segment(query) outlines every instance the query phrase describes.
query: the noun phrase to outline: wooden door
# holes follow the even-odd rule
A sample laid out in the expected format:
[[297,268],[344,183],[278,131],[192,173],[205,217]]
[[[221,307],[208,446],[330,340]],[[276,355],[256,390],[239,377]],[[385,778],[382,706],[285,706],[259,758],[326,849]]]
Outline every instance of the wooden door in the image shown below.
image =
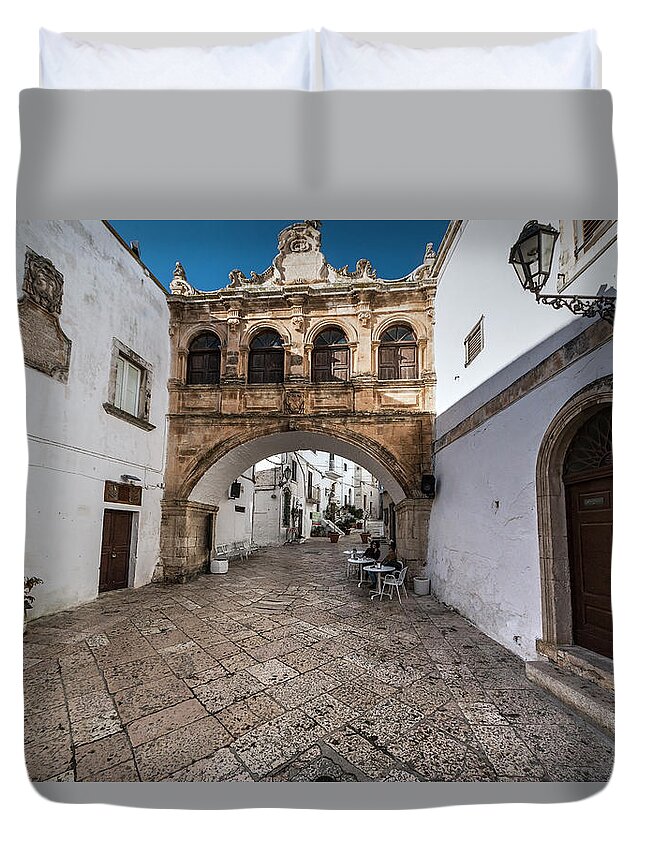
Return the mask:
[[129,512],[106,509],[104,513],[99,584],[99,592],[123,588],[127,587],[129,572],[133,513]]
[[331,364],[333,379],[340,381],[349,381],[349,349],[345,348],[334,348],[331,353]]
[[573,632],[574,643],[607,657],[613,657],[612,632],[611,587],[610,581],[612,533],[612,475],[607,475],[570,483],[566,487],[569,552],[571,579]]
[[284,352],[281,350],[252,350],[249,354],[249,383],[254,384],[269,384],[282,382],[284,378]]
[[382,344],[379,348],[379,379],[385,380],[400,379],[413,379],[417,377],[416,354],[416,345],[412,344],[395,345],[389,344]]
[[329,381],[331,374],[331,350],[327,348],[314,348],[313,352],[312,367],[312,381],[315,383]]
[[398,373],[398,347],[394,346],[380,345],[378,353],[379,362],[378,375],[380,380],[391,380],[399,378]]
[[221,350],[210,350],[205,352],[199,351],[189,353],[188,384],[217,384],[220,379]]
[[314,383],[337,381],[348,381],[349,377],[349,349],[342,347],[326,347],[313,349],[313,364],[312,379]]
[[399,379],[414,379],[417,377],[416,354],[416,346],[412,345],[402,345],[399,349]]

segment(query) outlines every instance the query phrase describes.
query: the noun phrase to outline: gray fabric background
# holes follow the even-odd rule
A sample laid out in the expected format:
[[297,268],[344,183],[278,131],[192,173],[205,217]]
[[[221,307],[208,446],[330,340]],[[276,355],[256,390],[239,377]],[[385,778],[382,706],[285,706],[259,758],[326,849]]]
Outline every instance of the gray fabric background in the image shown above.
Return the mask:
[[617,208],[616,175],[611,134],[611,97],[607,91],[374,92],[146,91],[69,91],[32,89],[20,93],[22,151],[18,198],[18,218],[296,219],[567,218],[615,218]]

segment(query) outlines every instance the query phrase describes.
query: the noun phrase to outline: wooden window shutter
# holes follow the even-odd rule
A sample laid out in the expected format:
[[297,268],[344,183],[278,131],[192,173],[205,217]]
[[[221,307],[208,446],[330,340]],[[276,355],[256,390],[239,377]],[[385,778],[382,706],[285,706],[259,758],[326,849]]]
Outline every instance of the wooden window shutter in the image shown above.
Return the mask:
[[484,345],[483,322],[483,316],[466,337],[464,342],[465,350],[465,366],[467,366],[482,352]]

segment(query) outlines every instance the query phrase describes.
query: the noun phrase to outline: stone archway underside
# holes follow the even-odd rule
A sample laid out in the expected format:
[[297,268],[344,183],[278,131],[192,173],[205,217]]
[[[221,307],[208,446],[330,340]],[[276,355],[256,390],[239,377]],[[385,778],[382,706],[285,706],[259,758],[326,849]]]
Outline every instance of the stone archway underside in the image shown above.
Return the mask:
[[355,415],[315,419],[304,417],[259,415],[222,418],[203,414],[184,413],[171,416],[165,496],[162,506],[161,553],[164,580],[182,582],[206,569],[209,547],[204,534],[209,529],[208,516],[213,515],[236,478],[255,463],[274,454],[301,449],[321,450],[349,458],[373,474],[389,492],[397,507],[398,543],[413,575],[425,565],[428,515],[433,501],[423,497],[420,488],[422,474],[430,469],[429,449],[432,443],[433,416],[413,413]]
[[206,471],[189,495],[190,500],[209,504],[218,502],[226,497],[231,483],[246,470],[261,460],[273,455],[295,450],[312,450],[328,452],[350,459],[360,465],[376,477],[397,504],[407,496],[404,488],[388,468],[380,461],[363,448],[329,435],[299,430],[267,435],[251,440],[228,451]]

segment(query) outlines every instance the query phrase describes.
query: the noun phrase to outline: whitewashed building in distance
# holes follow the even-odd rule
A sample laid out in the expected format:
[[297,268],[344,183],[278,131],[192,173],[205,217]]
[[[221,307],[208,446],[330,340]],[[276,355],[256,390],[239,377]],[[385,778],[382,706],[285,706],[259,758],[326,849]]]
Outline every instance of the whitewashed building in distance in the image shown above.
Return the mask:
[[[340,514],[345,507],[353,507],[359,517],[377,519],[380,512],[380,494],[378,481],[362,467],[347,459],[322,451],[304,450],[285,453],[270,457],[258,463],[232,486],[230,495],[236,506],[251,505],[248,515],[250,526],[247,539],[261,546],[281,544],[294,539],[309,538],[312,534],[312,528],[322,525],[325,530],[330,529],[324,514],[332,501]],[[242,538],[230,524],[230,510],[223,514],[221,502],[217,520],[217,542],[229,544]],[[253,492],[252,502],[250,496],[251,488]]]

